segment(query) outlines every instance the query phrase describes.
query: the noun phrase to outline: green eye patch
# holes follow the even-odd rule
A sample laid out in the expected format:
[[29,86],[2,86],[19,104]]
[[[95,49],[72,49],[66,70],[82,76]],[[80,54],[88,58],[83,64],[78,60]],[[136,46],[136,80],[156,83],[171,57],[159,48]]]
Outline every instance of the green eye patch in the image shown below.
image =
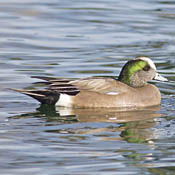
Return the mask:
[[149,66],[147,62],[142,60],[132,60],[128,62],[123,68],[119,76],[119,81],[120,81],[126,84],[130,85],[130,79],[131,77],[134,73],[144,69],[144,68]]

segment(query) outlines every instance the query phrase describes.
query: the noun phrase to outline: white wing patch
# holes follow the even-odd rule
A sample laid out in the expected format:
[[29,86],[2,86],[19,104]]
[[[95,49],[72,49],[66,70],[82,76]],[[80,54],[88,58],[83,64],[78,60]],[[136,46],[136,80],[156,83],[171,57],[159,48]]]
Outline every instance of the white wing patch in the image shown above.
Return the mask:
[[105,94],[109,95],[118,95],[120,93],[116,92],[109,92]]
[[58,106],[71,107],[72,107],[72,96],[65,94],[60,94],[60,98],[59,99],[55,105]]

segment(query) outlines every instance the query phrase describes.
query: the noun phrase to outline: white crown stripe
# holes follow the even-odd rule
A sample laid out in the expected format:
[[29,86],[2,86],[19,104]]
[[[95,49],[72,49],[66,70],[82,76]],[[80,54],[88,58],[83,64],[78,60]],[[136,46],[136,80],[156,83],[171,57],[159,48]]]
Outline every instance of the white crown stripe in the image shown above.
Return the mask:
[[151,59],[147,57],[139,57],[135,59],[138,59],[148,62],[149,66],[155,70],[157,70],[155,65]]

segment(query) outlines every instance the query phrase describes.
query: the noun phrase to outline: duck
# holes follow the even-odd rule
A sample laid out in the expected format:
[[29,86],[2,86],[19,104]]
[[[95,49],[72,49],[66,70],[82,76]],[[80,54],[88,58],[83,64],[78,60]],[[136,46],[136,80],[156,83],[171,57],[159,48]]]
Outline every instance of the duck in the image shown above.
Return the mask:
[[34,76],[31,78],[37,78],[43,80],[42,82],[46,85],[45,89],[24,90],[18,89],[11,89],[21,93],[22,93],[31,97],[37,100],[42,104],[45,104],[59,106],[73,108],[133,108],[138,108],[154,106],[161,104],[161,94],[158,88],[154,85],[148,82],[152,80],[164,81],[168,81],[168,79],[159,74],[154,63],[150,58],[141,56],[128,61],[122,68],[118,78],[104,77],[91,77],[78,79],[49,77]]

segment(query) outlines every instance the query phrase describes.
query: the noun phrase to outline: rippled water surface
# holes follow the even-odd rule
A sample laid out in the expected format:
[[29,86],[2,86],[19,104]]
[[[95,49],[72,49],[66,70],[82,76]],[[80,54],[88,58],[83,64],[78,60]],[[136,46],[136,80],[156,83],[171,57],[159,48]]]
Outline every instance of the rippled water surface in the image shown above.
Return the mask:
[[[151,0],[136,1],[122,0],[90,0],[86,1],[80,0],[22,0],[1,0],[0,6],[0,103],[0,174],[7,175],[15,174],[20,175],[41,175],[74,174],[78,175],[99,174],[139,174],[157,174],[175,174],[175,110],[174,106],[175,100],[174,91],[175,69],[175,1]],[[55,108],[51,106],[40,106],[38,102],[27,96],[8,90],[8,88],[33,88],[37,80],[29,77],[34,76],[48,76],[78,78],[93,76],[117,76],[123,64],[128,60],[140,55],[147,56],[153,59],[160,73],[172,81],[168,83],[155,82],[162,94],[162,103],[161,107],[154,108],[137,111],[123,111],[95,109],[74,110],[61,108]]]

